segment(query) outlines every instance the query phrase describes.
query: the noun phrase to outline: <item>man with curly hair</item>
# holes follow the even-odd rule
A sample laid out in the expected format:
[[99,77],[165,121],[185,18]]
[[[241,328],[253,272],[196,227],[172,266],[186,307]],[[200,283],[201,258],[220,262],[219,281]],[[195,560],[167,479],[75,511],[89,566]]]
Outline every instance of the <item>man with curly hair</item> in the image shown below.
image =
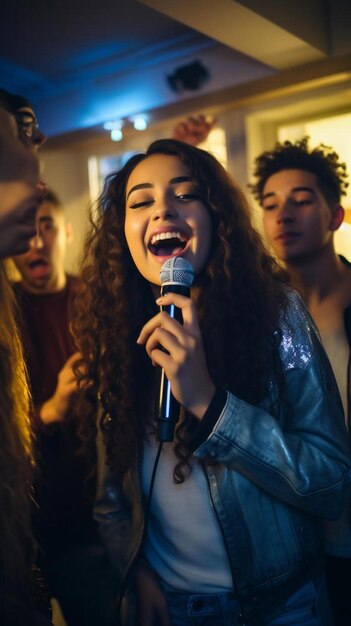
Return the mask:
[[[254,174],[256,181],[250,188],[263,209],[263,223],[266,236],[275,254],[285,264],[293,282],[302,295],[309,310],[316,323],[334,371],[343,403],[347,427],[350,433],[351,393],[350,349],[351,343],[351,264],[344,258],[336,254],[334,243],[334,232],[341,226],[344,216],[344,210],[340,203],[348,185],[346,167],[332,149],[322,144],[313,149],[309,148],[308,137],[294,143],[288,141],[277,143],[273,150],[264,152],[256,158]],[[344,514],[340,520],[325,524],[325,543],[327,580],[337,626],[351,625],[351,607],[348,595],[348,582],[351,578],[351,533],[350,506],[346,505]]]

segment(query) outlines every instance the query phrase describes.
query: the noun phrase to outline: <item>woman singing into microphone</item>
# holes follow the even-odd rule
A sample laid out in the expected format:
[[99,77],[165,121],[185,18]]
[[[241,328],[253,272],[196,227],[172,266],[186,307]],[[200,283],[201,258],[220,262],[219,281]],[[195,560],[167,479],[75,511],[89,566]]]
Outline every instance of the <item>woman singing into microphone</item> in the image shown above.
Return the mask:
[[[86,242],[83,276],[86,286],[75,328],[84,363],[79,380],[85,391],[85,437],[92,454],[98,441],[96,518],[116,568],[124,579],[121,623],[142,626],[226,626],[237,624],[276,626],[328,626],[332,624],[323,576],[322,518],[336,519],[341,513],[350,480],[350,455],[341,404],[331,370],[310,317],[263,244],[251,221],[250,209],[242,191],[216,159],[207,152],[172,139],[153,142],[146,153],[133,156],[120,172],[108,178],[98,205],[98,215]],[[158,443],[156,434],[155,407],[158,368],[163,368],[181,410],[173,442]],[[195,275],[190,298],[172,292],[159,299],[161,266],[174,255],[191,262]],[[183,325],[160,309],[172,304],[182,311]]]

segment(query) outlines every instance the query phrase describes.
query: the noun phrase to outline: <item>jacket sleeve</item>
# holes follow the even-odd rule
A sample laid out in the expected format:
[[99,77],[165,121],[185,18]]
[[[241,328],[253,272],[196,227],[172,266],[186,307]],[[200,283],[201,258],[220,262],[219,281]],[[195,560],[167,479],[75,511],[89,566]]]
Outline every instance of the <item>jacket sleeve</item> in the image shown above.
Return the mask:
[[194,452],[195,456],[205,461],[219,463],[243,475],[265,491],[282,500],[314,515],[329,519],[337,519],[341,515],[350,483],[350,450],[341,402],[331,368],[309,316],[296,299],[293,303],[295,310],[282,334],[281,356],[285,373],[286,401],[290,409],[286,419],[278,419],[269,412],[269,403],[265,406],[253,406],[228,392],[224,407],[210,432],[206,432],[206,424],[203,425],[203,441]]

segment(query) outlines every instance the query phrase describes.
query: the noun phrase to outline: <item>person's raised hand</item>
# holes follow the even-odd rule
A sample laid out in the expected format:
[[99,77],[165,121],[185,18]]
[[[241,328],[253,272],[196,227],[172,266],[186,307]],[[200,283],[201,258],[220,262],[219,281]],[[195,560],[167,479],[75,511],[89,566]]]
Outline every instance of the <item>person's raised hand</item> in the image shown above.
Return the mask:
[[209,117],[201,114],[191,116],[180,122],[174,127],[172,138],[196,146],[206,140],[211,130],[214,126],[216,122],[216,118]]
[[40,413],[40,417],[43,423],[48,424],[63,421],[66,417],[71,406],[71,402],[78,388],[77,378],[74,372],[74,365],[81,357],[80,353],[77,352],[70,356],[58,374],[57,384],[53,396],[42,405]]

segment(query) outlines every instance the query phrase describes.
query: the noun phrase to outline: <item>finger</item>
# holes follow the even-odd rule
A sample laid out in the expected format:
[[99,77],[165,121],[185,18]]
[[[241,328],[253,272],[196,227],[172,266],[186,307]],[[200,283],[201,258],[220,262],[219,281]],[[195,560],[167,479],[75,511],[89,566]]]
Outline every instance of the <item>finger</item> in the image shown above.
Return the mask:
[[182,311],[183,322],[183,326],[192,327],[198,327],[197,319],[197,315],[196,308],[193,301],[188,297],[174,293],[170,292],[160,297],[155,302],[160,306],[168,306],[172,304],[178,308]]
[[80,352],[75,352],[67,359],[66,364],[72,364],[76,361],[82,357],[80,356],[82,356]]
[[150,335],[154,332],[156,328],[161,327],[166,327],[170,329],[169,323],[171,320],[171,326],[178,323],[169,316],[167,312],[160,312],[155,316],[148,321],[141,330],[140,334],[137,340],[137,344],[142,344],[146,342]]
[[[183,326],[193,333],[198,334],[199,332],[196,310],[194,305],[190,298],[177,294],[169,293],[155,301],[159,304],[167,306],[173,304],[182,310]],[[170,317],[167,312],[163,311],[155,316],[144,325],[136,342],[141,345],[145,343],[157,327],[162,327],[168,330],[169,332],[177,335],[181,326],[178,322]]]
[[166,350],[171,351],[174,347],[173,341],[183,346],[186,344],[186,335],[191,333],[191,327],[180,324],[177,320],[171,318],[168,314],[164,312],[151,319],[143,328],[137,341],[138,344],[146,344],[150,356],[151,350],[160,344]]
[[207,121],[207,117],[203,114],[198,114],[187,118],[193,121],[194,123],[203,125],[202,124]]
[[165,354],[171,355],[173,359],[179,359],[187,343],[187,339],[185,336],[184,332],[176,335],[170,333],[163,328],[156,328],[146,343],[145,347],[148,354],[153,360],[159,364],[155,359],[155,352],[161,352],[161,354]]
[[63,366],[61,371],[66,373],[67,376],[71,378],[75,378],[76,376],[74,369],[75,364],[80,360],[81,356],[79,353],[75,353],[69,357]]

